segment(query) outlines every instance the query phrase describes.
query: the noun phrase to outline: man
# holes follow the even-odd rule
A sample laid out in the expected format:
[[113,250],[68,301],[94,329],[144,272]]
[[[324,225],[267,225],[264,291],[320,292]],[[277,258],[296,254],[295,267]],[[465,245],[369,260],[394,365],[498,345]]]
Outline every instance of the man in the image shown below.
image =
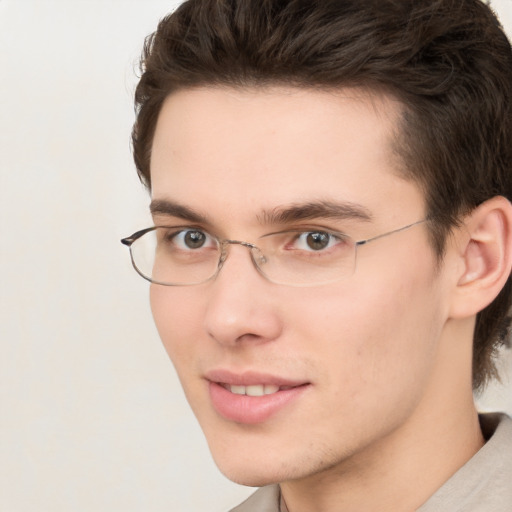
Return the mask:
[[137,171],[151,192],[154,226],[126,238],[136,270],[151,282],[151,303],[156,325],[219,467],[228,478],[245,485],[263,487],[234,511],[323,511],[503,511],[512,509],[512,421],[504,415],[477,416],[472,393],[494,375],[493,353],[507,338],[511,297],[512,231],[512,50],[491,10],[478,0],[323,0],[189,0],[163,21],[147,42],[136,98],[138,116],[132,137]]

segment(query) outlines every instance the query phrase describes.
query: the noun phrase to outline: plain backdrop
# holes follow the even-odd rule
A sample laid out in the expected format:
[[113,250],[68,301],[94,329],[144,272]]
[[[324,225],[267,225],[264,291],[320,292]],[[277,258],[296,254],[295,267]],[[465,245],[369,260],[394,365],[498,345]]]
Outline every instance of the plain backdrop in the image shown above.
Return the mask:
[[[151,223],[147,211],[149,198],[137,179],[128,144],[133,117],[132,97],[136,79],[137,61],[144,37],[154,29],[159,19],[178,4],[174,0],[0,0],[0,329],[0,511],[5,512],[140,512],[224,512],[253,490],[230,483],[215,468],[202,435],[184,399],[172,367],[158,339],[148,306],[148,286],[131,268],[126,248],[118,240]],[[503,357],[504,386],[493,386],[480,400],[482,409],[503,409],[512,414],[511,353]],[[494,7],[512,33],[512,0],[495,0]]]

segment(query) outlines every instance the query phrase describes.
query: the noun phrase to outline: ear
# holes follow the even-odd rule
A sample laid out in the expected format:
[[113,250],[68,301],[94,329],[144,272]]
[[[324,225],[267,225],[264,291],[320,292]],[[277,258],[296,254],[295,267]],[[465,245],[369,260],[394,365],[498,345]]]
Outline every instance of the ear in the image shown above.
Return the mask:
[[465,318],[475,315],[491,303],[499,293],[505,284],[510,274],[512,266],[512,204],[502,196],[497,196],[483,203],[469,214],[462,227],[458,231],[455,241],[458,263],[457,267],[456,284],[451,305],[451,318]]

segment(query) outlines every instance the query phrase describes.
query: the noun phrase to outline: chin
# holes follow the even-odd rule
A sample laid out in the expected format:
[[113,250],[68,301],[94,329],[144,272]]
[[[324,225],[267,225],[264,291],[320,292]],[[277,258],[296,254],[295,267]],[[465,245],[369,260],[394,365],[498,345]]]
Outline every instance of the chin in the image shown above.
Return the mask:
[[253,487],[257,488],[278,483],[282,481],[281,479],[277,478],[272,479],[264,476],[258,475],[254,475],[244,471],[244,475],[237,473],[233,474],[229,473],[226,473],[221,470],[224,476],[233,482],[240,485],[249,487]]
[[235,467],[233,464],[228,467],[225,465],[217,464],[217,466],[223,475],[234,483],[249,487],[263,487],[267,485],[275,484],[288,479],[278,474],[259,468],[247,464],[245,465],[239,464]]
[[281,462],[260,456],[259,457],[249,451],[241,450],[234,451],[228,450],[222,450],[220,454],[213,449],[212,454],[215,463],[222,474],[230,480],[238,484],[250,487],[260,487],[285,481],[293,477],[288,469]]
[[269,447],[265,450],[262,446],[257,450],[245,450],[241,447],[237,449],[212,450],[212,455],[215,463],[223,475],[230,480],[238,484],[250,487],[259,487],[303,478],[323,469],[323,461],[311,460],[304,456],[300,457],[295,450],[295,456],[287,456],[287,451]]

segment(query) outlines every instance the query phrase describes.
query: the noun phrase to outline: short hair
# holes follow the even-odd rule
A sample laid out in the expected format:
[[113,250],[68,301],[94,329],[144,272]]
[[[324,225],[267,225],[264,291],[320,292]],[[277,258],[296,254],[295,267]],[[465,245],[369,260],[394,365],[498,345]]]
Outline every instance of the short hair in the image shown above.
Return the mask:
[[[159,112],[166,97],[176,90],[206,86],[245,88],[279,85],[328,90],[345,87],[354,87],[393,96],[401,103],[402,110],[394,149],[401,158],[403,175],[417,183],[424,193],[432,245],[439,261],[442,257],[447,236],[461,218],[487,199],[497,195],[512,199],[512,50],[500,24],[488,5],[477,0],[187,0],[160,22],[156,31],[146,39],[141,62],[141,77],[135,93],[136,119],[132,134],[134,160],[142,183],[151,188],[150,167],[152,143]],[[497,350],[508,341],[512,288],[510,276],[497,298],[477,316],[474,338],[473,363],[473,388],[482,388],[489,378],[497,376],[494,360]]]

